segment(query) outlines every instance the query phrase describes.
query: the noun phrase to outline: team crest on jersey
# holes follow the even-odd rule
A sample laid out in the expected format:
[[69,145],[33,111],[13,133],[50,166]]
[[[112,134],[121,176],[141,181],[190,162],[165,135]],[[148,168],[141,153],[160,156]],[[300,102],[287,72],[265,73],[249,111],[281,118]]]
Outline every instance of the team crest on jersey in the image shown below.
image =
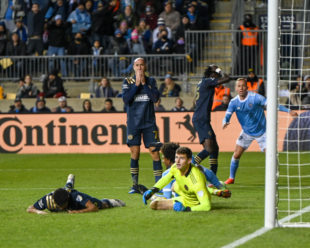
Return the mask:
[[84,198],[80,195],[79,194],[76,198],[76,201],[81,202],[83,199]]
[[184,185],[185,190],[189,191],[188,190],[188,186],[186,185]]
[[197,193],[199,197],[203,197],[204,193],[202,190]]
[[129,134],[128,136],[128,140],[132,140],[133,139],[133,135]]

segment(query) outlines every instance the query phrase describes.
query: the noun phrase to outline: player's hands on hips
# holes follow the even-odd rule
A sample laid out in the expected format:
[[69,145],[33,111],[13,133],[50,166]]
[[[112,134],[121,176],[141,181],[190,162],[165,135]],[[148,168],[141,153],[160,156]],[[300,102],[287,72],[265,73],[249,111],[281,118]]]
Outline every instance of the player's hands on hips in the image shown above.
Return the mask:
[[147,204],[147,200],[151,198],[154,193],[152,189],[150,189],[146,191],[143,195],[143,201],[145,205]]
[[186,207],[180,202],[176,201],[173,206],[173,210],[178,212],[181,211],[191,211],[190,207]]

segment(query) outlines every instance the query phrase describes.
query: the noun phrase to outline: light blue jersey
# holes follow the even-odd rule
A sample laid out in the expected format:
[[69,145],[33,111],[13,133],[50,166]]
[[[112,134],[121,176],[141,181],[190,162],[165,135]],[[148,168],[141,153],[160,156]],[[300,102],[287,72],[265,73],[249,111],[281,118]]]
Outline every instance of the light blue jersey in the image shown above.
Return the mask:
[[256,137],[260,136],[264,134],[266,130],[266,120],[264,112],[264,108],[267,104],[266,98],[259,94],[252,92],[248,92],[247,96],[244,100],[240,100],[239,96],[234,97],[230,102],[224,119],[222,124],[228,123],[233,113],[236,112],[237,117],[240,124],[244,132],[249,135]]
[[[173,180],[163,188],[163,196],[167,199],[171,199],[172,197],[172,186],[175,181],[175,179]],[[167,170],[163,172],[162,177],[163,177],[169,173],[170,169],[170,168],[168,169]]]

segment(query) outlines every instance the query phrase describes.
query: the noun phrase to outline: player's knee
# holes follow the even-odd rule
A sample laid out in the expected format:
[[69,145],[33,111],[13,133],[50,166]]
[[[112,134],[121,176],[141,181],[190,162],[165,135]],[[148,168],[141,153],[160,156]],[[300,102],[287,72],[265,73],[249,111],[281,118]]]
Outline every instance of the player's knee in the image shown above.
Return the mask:
[[235,153],[234,152],[233,157],[235,160],[239,160],[241,157],[241,153]]
[[150,208],[154,210],[157,210],[158,202],[159,201],[154,200],[156,201],[152,201],[150,205]]

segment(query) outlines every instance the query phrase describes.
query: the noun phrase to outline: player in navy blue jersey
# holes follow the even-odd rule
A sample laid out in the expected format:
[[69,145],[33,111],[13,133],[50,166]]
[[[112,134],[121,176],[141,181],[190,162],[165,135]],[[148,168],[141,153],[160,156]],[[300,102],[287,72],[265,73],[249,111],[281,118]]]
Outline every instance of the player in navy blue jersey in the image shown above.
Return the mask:
[[161,178],[162,172],[162,168],[159,153],[151,144],[159,141],[158,132],[155,116],[154,105],[159,99],[159,92],[156,85],[156,81],[154,78],[145,76],[146,66],[144,58],[135,59],[133,68],[135,72],[135,76],[129,78],[125,78],[123,83],[122,90],[123,100],[125,104],[125,108],[127,113],[127,144],[130,148],[131,156],[130,167],[133,185],[129,192],[130,193],[138,193],[142,194],[145,190],[144,186],[138,184],[140,147],[141,143],[141,138],[142,136],[145,147],[149,149],[153,162],[153,170],[156,182]]
[[200,143],[201,143],[204,149],[195,156],[194,160],[196,164],[200,164],[202,160],[203,160],[209,156],[210,169],[216,174],[218,165],[217,159],[218,157],[219,148],[217,143],[216,136],[212,128],[210,114],[213,102],[215,87],[221,84],[228,83],[230,79],[227,75],[223,75],[221,70],[218,66],[214,65],[210,65],[205,71],[203,79],[198,83],[196,93],[195,111],[192,120],[194,127],[198,133]]
[[52,192],[44,196],[32,205],[28,207],[27,212],[29,213],[44,214],[48,214],[44,210],[46,209],[52,212],[59,212],[78,213],[95,212],[102,209],[125,206],[125,203],[123,201],[116,199],[104,199],[100,200],[78,191],[74,189],[74,175],[70,174],[67,181],[65,188],[59,188]]

